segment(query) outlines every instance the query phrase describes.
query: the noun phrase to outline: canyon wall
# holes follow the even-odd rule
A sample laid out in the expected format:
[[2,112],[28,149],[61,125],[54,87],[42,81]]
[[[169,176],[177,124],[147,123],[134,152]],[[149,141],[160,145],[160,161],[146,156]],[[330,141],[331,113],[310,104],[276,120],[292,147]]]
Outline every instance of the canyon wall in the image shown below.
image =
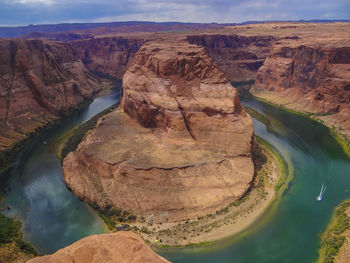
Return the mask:
[[230,82],[242,82],[255,80],[257,71],[263,63],[270,51],[270,47],[275,40],[275,37],[265,36],[249,36],[227,35],[222,35],[218,34],[214,35],[203,34],[201,35],[196,35],[188,36],[187,39],[190,43],[199,45],[205,47],[208,51],[209,55],[218,65]]
[[81,103],[92,98],[101,88],[98,79],[87,70],[81,60],[77,59],[72,48],[70,46],[58,43],[48,43],[38,40],[0,40],[0,47],[2,51],[0,57],[0,151],[9,149],[17,142],[25,138],[37,129],[54,120],[66,113],[76,108]]
[[93,38],[76,41],[72,41],[71,44],[75,51],[77,57],[82,60],[87,69],[95,73],[104,73],[116,78],[122,79],[123,76],[128,66],[132,61],[135,54],[143,44],[144,40],[132,38],[112,37],[104,37],[102,38]]
[[132,263],[165,263],[169,262],[152,251],[141,238],[132,232],[127,232],[121,231],[116,233],[110,234],[93,235],[82,239],[76,242],[71,245],[59,250],[53,254],[39,257],[27,261],[27,263],[103,263]]
[[194,218],[214,212],[242,197],[249,188],[254,174],[254,169],[251,157],[253,130],[252,120],[241,105],[237,92],[230,84],[204,48],[178,39],[148,42],[141,47],[123,78],[123,96],[121,109],[111,113],[101,119],[96,128],[88,133],[76,150],[67,155],[63,162],[63,175],[68,187],[82,200],[102,208],[110,206],[131,212],[149,222],[174,222]]
[[121,79],[133,57],[142,44],[142,40],[111,37],[110,38],[88,39],[66,42],[67,43],[39,40],[25,40],[21,39],[11,40],[0,40],[0,45],[2,52],[0,56],[0,120],[1,124],[0,131],[0,151],[9,150],[16,144],[38,129],[58,119],[67,113],[78,108],[80,104],[90,100],[95,94],[101,90],[107,80]]
[[[128,67],[133,61],[135,54],[147,40],[147,36],[139,37],[94,37],[90,35],[78,34],[62,34],[61,38],[67,42],[28,39],[0,40],[1,47],[4,52],[0,56],[0,120],[2,124],[0,128],[0,151],[9,150],[18,142],[28,137],[28,135],[65,114],[75,109],[82,103],[92,98],[103,87],[100,80],[122,78]],[[273,37],[241,37],[233,35],[203,35],[186,36],[189,42],[203,46],[208,50],[209,54],[218,64],[230,81],[241,81],[252,80],[266,55]]]
[[275,46],[261,68],[259,70],[255,84],[256,88],[252,90],[253,94],[266,99],[280,105],[284,105],[289,108],[296,110],[315,114],[329,126],[334,126],[342,133],[346,135],[350,138],[350,120],[348,117],[350,113],[350,46],[344,46],[340,45],[334,46],[306,45],[295,43],[292,45],[285,45],[282,43]]

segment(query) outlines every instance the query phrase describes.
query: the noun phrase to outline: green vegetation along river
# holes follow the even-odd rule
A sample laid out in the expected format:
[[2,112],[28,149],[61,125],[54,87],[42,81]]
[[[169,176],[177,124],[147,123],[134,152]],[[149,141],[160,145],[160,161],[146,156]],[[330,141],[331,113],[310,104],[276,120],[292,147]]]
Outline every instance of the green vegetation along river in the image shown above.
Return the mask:
[[[80,111],[65,119],[56,127],[38,137],[30,144],[21,151],[16,158],[14,167],[11,172],[9,180],[2,190],[4,193],[3,212],[6,216],[15,217],[22,222],[22,230],[24,240],[29,241],[40,253],[51,253],[76,241],[88,235],[102,233],[107,231],[106,226],[97,214],[87,205],[76,198],[67,188],[63,180],[60,161],[55,153],[55,143],[58,138],[73,128],[87,121],[100,112],[118,102],[119,102],[121,89],[118,87],[113,90],[111,94],[97,98],[88,106],[84,110]],[[11,205],[10,211],[6,208]]]
[[[350,161],[330,134],[327,128],[307,118],[287,112],[264,103],[249,99],[242,99],[242,103],[260,113],[259,120],[254,119],[255,133],[278,150],[294,170],[294,176],[287,190],[253,226],[239,236],[228,238],[209,246],[195,248],[160,250],[162,255],[176,263],[195,262],[245,262],[315,262],[318,256],[317,252],[320,245],[319,234],[323,232],[329,221],[335,206],[345,199],[350,198]],[[51,253],[85,236],[106,231],[105,225],[93,210],[78,200],[66,187],[62,178],[60,163],[53,150],[55,141],[66,132],[89,119],[98,113],[119,101],[119,89],[112,94],[97,99],[83,111],[68,118],[54,129],[38,137],[17,156],[8,184],[6,185],[3,212],[9,216],[14,216],[23,222],[22,228],[24,239],[33,244],[40,252]],[[319,194],[322,184],[327,187],[321,202],[317,202],[316,198]],[[11,210],[7,210],[7,205],[11,205]]]
[[[267,210],[254,226],[237,237],[228,238],[208,247],[180,249],[163,250],[159,253],[176,263],[213,262],[211,263],[224,262],[244,263],[251,262],[279,262],[308,263],[317,261],[320,242],[319,235],[324,231],[331,217],[334,207],[343,200],[350,197],[350,161],[340,146],[330,134],[328,129],[320,124],[305,117],[293,114],[261,102],[250,99],[242,99],[242,103],[258,112],[265,117],[265,121],[254,119],[255,134],[267,141],[278,150],[294,169],[294,176],[289,186],[280,199]],[[327,187],[321,202],[316,201],[323,183]]]

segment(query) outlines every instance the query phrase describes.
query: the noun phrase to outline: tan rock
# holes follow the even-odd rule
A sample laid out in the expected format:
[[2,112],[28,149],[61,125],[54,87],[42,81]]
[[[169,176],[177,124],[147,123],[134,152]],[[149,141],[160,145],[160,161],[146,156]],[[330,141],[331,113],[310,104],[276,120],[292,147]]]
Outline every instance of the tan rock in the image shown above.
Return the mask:
[[66,157],[63,164],[63,174],[68,187],[82,200],[103,207],[111,205],[145,217],[148,221],[176,221],[212,213],[243,196],[249,188],[254,172],[251,156],[251,144],[253,133],[252,120],[240,104],[237,92],[229,83],[217,66],[208,56],[204,48],[178,40],[170,42],[164,40],[160,42],[150,42],[144,45],[135,56],[134,62],[123,77],[123,90],[122,109],[105,116],[95,129],[88,134],[77,150]]
[[76,242],[71,245],[59,250],[55,254],[34,258],[26,262],[28,263],[105,263],[159,263],[163,263],[170,262],[159,256],[149,248],[141,238],[132,232],[127,232],[121,231],[111,234],[107,234],[93,235],[82,239]]
[[299,111],[308,112],[321,115],[319,118],[325,121],[328,126],[334,126],[350,138],[350,121],[348,117],[350,112],[350,46],[334,45],[322,46],[317,43],[309,44],[308,46],[295,43],[293,45],[287,46],[283,44],[277,45],[271,52],[270,56],[259,70],[255,84],[258,89],[253,90],[253,94],[289,108]]

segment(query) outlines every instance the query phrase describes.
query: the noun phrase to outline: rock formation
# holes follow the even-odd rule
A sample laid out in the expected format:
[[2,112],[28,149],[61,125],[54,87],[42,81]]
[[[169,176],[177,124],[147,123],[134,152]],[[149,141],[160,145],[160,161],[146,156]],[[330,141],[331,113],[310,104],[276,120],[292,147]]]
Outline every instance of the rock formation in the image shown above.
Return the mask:
[[159,256],[148,247],[142,239],[132,232],[127,232],[121,231],[111,234],[93,235],[82,239],[76,242],[71,245],[59,250],[54,254],[35,258],[26,262],[29,263],[103,263],[116,263],[114,262],[123,263],[163,263],[170,262]]
[[64,114],[77,108],[79,104],[89,100],[102,88],[101,80],[113,78],[121,79],[133,57],[142,44],[141,40],[111,37],[107,38],[86,39],[67,43],[37,40],[0,40],[1,52],[0,58],[0,151],[8,150],[16,143],[26,138],[32,132],[59,118]]
[[208,51],[209,55],[218,65],[230,82],[238,82],[255,80],[257,72],[264,61],[269,54],[270,48],[275,39],[274,37],[268,36],[240,36],[232,34],[227,34],[223,35],[217,34],[210,35],[206,34],[196,35],[188,36],[187,38],[190,43],[196,44],[205,47]]
[[76,41],[71,42],[77,56],[91,72],[103,73],[121,79],[123,76],[129,64],[131,64],[134,56],[141,46],[144,40],[135,38],[109,37],[103,37],[99,38],[95,38]]
[[243,196],[249,188],[253,178],[254,170],[251,158],[251,144],[253,136],[253,122],[240,104],[237,92],[230,84],[218,67],[209,57],[205,49],[182,40],[165,39],[144,44],[136,55],[133,63],[124,75],[122,109],[105,116],[98,124],[96,129],[88,133],[75,152],[68,154],[63,163],[64,178],[68,186],[80,199],[103,208],[110,205],[144,217],[146,221],[171,222],[192,218],[214,212]]
[[101,89],[97,78],[90,73],[84,66],[82,62],[75,57],[73,49],[66,45],[58,43],[52,43],[48,44],[38,40],[0,40],[0,47],[1,48],[0,61],[0,151],[9,149],[17,142],[25,138],[32,132],[50,122],[59,118],[61,115],[74,109],[81,103],[93,97],[95,93]]
[[275,103],[284,105],[295,110],[313,113],[319,115],[320,119],[324,120],[327,125],[336,127],[350,138],[350,121],[348,117],[350,113],[350,46],[344,46],[340,44],[328,46],[321,45],[316,43],[306,45],[295,43],[287,45],[281,43],[275,46],[259,71],[256,79],[255,86],[261,90],[252,90],[255,95],[269,100]]

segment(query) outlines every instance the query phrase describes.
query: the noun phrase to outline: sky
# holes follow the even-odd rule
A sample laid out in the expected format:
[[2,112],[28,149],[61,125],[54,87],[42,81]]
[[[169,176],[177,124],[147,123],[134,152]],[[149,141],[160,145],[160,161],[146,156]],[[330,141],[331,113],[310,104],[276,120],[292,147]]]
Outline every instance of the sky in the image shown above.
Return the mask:
[[341,19],[350,19],[350,0],[0,0],[0,26],[13,26],[33,24],[50,24],[70,22],[100,22],[123,21],[144,21],[167,22],[171,21],[184,22],[205,22],[232,23],[248,21],[278,20]]

